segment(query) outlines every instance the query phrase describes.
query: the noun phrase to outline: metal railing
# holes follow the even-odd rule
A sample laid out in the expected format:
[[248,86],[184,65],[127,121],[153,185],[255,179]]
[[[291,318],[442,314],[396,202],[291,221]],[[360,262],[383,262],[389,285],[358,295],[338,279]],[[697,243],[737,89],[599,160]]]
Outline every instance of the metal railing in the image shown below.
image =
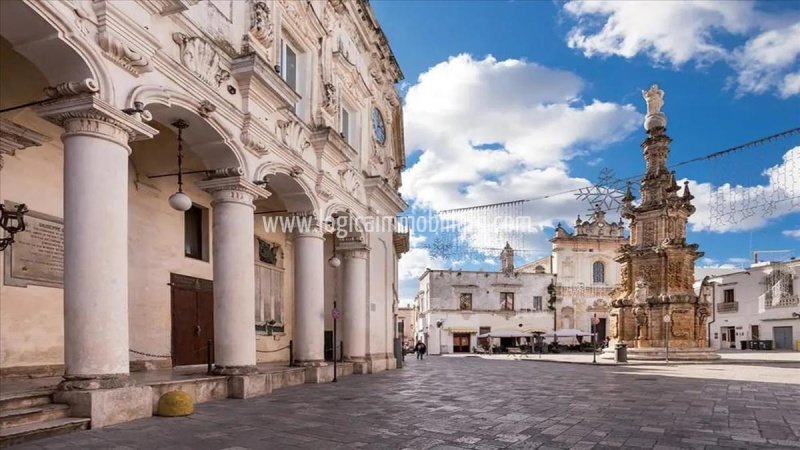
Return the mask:
[[792,307],[800,305],[800,296],[796,295],[792,296],[783,296],[776,302],[774,302],[770,299],[765,299],[765,309],[779,308],[788,307]]
[[738,307],[739,305],[737,301],[732,302],[725,302],[717,304],[717,312],[720,313],[738,312]]

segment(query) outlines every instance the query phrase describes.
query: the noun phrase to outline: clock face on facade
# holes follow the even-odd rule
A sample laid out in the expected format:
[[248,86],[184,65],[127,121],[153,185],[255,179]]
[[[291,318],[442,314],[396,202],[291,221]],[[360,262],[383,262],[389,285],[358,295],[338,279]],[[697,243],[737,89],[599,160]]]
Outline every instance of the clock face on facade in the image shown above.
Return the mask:
[[372,122],[373,134],[374,138],[379,144],[384,145],[386,138],[386,133],[384,121],[382,115],[378,109],[374,108],[372,112]]

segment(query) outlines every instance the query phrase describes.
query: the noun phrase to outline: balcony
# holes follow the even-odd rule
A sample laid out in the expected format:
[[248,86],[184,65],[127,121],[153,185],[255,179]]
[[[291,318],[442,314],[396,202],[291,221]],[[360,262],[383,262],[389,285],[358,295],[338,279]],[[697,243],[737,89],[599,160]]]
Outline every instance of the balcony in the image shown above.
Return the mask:
[[725,302],[717,304],[717,313],[727,313],[738,312],[738,301],[732,302]]
[[795,307],[800,305],[800,296],[796,295],[792,296],[788,295],[784,295],[776,302],[769,299],[765,299],[764,304],[765,309],[770,309],[790,307]]

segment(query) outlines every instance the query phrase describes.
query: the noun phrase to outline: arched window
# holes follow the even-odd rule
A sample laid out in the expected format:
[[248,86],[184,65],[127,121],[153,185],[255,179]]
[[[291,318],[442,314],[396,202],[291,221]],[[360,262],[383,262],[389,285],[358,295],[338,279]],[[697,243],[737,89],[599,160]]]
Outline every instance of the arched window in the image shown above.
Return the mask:
[[599,261],[593,263],[593,283],[604,283],[605,277],[605,268],[603,263]]

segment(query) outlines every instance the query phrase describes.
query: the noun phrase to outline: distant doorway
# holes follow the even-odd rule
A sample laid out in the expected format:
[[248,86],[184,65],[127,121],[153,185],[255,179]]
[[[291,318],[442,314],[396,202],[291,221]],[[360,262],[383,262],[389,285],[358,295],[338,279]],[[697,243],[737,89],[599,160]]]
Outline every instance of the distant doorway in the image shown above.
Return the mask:
[[607,318],[600,318],[598,323],[595,327],[595,331],[597,338],[596,346],[600,346],[605,344],[606,336],[606,330]]
[[470,353],[470,333],[453,333],[453,353]]
[[775,344],[775,349],[784,349],[789,350],[793,349],[792,342],[793,335],[793,331],[791,326],[782,326],[778,327],[773,327],[773,336]]
[[736,335],[734,327],[720,327],[721,341],[721,349],[732,348],[736,348]]
[[209,361],[209,342],[213,343],[214,334],[213,311],[213,281],[175,274],[171,274],[171,301],[172,361],[174,366],[187,365],[206,364],[214,360]]

